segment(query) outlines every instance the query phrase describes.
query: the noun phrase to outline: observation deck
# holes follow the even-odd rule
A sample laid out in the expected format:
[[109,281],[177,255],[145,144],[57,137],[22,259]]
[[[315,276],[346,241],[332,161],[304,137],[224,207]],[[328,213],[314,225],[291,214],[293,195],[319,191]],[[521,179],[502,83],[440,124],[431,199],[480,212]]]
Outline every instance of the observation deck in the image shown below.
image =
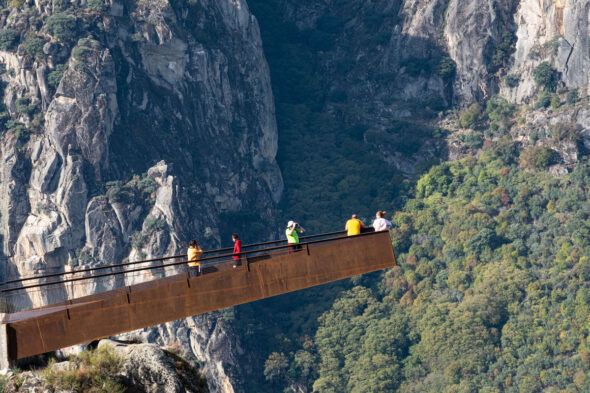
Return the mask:
[[[0,315],[0,368],[7,368],[16,360],[175,320],[332,282],[353,276],[393,267],[397,262],[388,231],[364,233],[350,238],[339,232],[302,238],[301,248],[295,251],[288,247],[284,240],[243,246],[239,266],[233,269],[231,249],[212,250],[204,253],[201,259],[202,275],[191,276],[187,268],[186,256],[182,255],[24,278],[3,283],[0,292],[6,313]],[[116,287],[87,296],[75,297],[76,286],[91,284],[96,288]],[[49,305],[34,307],[31,300],[39,296],[54,299]],[[148,281],[138,282],[136,277],[146,273],[150,276]]]

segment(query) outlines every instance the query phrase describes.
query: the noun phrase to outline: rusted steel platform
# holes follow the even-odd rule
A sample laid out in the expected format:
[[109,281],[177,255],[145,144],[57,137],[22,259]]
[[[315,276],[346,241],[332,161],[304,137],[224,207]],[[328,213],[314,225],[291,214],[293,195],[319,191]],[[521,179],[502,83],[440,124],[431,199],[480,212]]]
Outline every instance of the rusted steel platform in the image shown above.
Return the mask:
[[10,314],[4,314],[0,332],[0,343],[4,343],[9,361],[52,351],[65,347],[220,309],[339,280],[353,276],[392,267],[397,263],[388,232],[376,233],[315,243],[304,244],[302,250],[289,254],[285,251],[250,258],[234,270],[230,262],[216,266],[214,272],[192,277],[182,274],[72,300],[69,304],[51,306]]

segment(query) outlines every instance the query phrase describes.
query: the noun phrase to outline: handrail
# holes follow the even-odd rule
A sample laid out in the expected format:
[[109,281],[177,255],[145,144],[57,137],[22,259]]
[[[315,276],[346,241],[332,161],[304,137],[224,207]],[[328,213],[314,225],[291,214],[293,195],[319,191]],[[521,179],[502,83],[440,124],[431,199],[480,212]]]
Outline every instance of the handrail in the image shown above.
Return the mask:
[[[150,266],[141,268],[110,273],[76,278],[68,279],[57,281],[42,283],[19,287],[4,289],[0,290],[1,293],[6,293],[20,290],[43,287],[51,285],[62,284],[104,277],[107,277],[137,272],[182,265],[186,266],[189,261],[183,261],[157,266]],[[240,252],[240,255],[259,254],[266,252],[287,249],[293,245],[285,245],[256,250]],[[299,246],[303,246],[351,238],[348,236],[341,236],[335,238],[325,239],[306,242],[298,243]],[[226,254],[203,258],[199,259],[199,262],[218,259],[226,259],[235,255],[231,252],[230,254]],[[381,232],[368,232],[353,236],[355,238],[373,235]]]
[[[66,272],[52,273],[44,275],[22,277],[18,279],[11,280],[0,283],[0,287],[12,284],[41,279],[75,274],[101,270],[111,269],[119,267],[132,266],[144,263],[162,261],[170,259],[186,258],[188,254],[180,254],[178,255],[168,256],[124,263],[93,267]],[[280,239],[278,240],[245,245],[241,248],[243,249],[273,244],[287,241],[284,239]],[[302,240],[334,235],[344,233],[344,231],[338,231],[336,232],[332,232],[301,237]],[[202,254],[209,254],[233,250],[232,246],[213,250],[205,250]]]

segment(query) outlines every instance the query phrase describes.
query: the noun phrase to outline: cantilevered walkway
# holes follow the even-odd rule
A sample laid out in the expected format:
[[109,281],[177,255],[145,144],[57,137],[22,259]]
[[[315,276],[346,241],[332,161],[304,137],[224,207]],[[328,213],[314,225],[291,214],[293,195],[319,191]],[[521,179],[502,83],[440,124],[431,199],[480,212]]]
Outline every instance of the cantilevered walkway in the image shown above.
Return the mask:
[[[300,250],[293,252],[281,241],[243,246],[240,267],[232,268],[231,249],[223,249],[206,252],[201,260],[204,267],[202,276],[191,277],[186,269],[186,256],[182,255],[24,278],[3,283],[0,291],[6,313],[1,315],[0,344],[0,368],[4,368],[17,359],[36,355],[122,333],[306,288],[320,285],[353,276],[392,267],[396,262],[389,232],[366,233],[348,238],[341,232],[303,238]],[[108,280],[112,289],[76,298],[74,286],[83,284],[97,291],[109,287],[95,284],[101,280]],[[30,299],[40,296],[51,303],[41,307],[33,307]],[[137,280],[137,274],[149,274],[148,281]]]

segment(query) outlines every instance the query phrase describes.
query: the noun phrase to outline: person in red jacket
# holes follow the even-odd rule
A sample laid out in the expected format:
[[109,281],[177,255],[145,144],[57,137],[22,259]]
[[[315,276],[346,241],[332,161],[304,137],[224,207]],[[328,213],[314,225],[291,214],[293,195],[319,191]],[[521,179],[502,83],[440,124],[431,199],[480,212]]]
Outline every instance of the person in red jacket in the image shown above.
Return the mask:
[[232,236],[232,241],[234,242],[233,257],[233,268],[237,267],[240,261],[241,255],[241,250],[242,244],[237,233],[233,233]]

